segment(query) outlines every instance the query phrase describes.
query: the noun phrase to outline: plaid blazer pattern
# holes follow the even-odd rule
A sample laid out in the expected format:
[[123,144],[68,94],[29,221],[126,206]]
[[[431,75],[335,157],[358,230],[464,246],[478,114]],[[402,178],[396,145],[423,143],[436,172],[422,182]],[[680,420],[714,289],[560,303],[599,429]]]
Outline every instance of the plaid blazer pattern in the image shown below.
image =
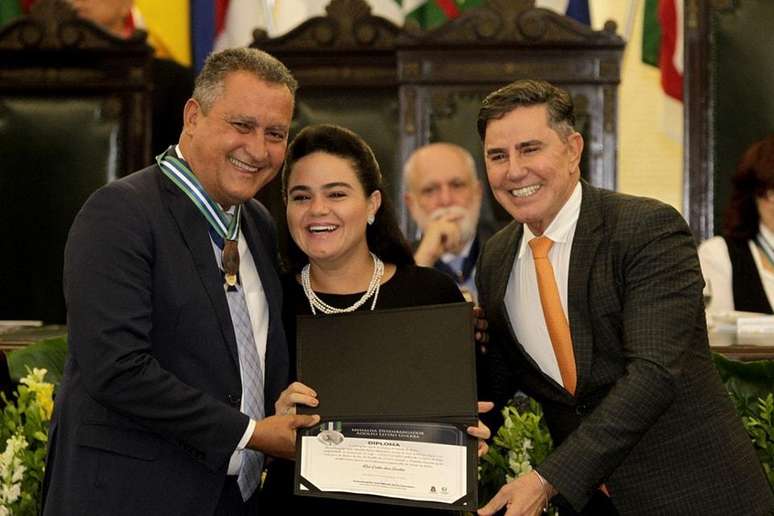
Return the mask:
[[678,211],[658,201],[601,190],[583,183],[581,209],[571,252],[568,291],[568,310],[578,376],[575,398],[539,369],[515,337],[505,306],[505,292],[524,227],[515,221],[488,240],[479,258],[477,280],[481,304],[489,318],[491,343],[483,365],[486,387],[500,406],[519,388],[540,402],[555,443],[555,452],[537,469],[575,509],[580,510],[601,483],[606,484],[621,514],[772,514],[774,499],[751,444],[712,363],[708,343],[702,298],[703,281],[692,235]]

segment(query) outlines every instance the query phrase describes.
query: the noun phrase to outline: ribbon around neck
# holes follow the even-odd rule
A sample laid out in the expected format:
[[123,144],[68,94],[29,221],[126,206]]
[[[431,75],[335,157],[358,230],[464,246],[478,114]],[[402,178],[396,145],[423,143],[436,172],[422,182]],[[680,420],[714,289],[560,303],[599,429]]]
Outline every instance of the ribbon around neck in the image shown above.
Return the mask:
[[229,241],[235,241],[238,237],[242,204],[237,204],[233,217],[226,213],[217,202],[213,200],[205,190],[196,176],[185,161],[177,157],[172,146],[164,152],[156,156],[156,161],[162,172],[166,176],[189,198],[208,222],[213,231],[223,239]]

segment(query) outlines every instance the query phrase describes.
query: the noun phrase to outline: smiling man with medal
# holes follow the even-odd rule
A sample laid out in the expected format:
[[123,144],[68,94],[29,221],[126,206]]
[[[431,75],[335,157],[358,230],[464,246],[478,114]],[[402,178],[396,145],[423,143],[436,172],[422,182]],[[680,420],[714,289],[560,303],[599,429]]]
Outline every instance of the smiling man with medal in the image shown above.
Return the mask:
[[283,64],[262,51],[241,48],[224,51],[208,58],[184,111],[184,125],[179,143],[159,156],[154,165],[100,188],[86,203],[73,224],[66,247],[64,277],[67,306],[69,354],[52,421],[43,496],[43,514],[140,514],[233,515],[258,513],[258,487],[266,455],[292,456],[296,429],[317,423],[317,416],[272,415],[275,400],[286,384],[288,367],[286,340],[281,321],[281,297],[274,225],[266,209],[252,197],[275,176],[284,159],[297,84]]

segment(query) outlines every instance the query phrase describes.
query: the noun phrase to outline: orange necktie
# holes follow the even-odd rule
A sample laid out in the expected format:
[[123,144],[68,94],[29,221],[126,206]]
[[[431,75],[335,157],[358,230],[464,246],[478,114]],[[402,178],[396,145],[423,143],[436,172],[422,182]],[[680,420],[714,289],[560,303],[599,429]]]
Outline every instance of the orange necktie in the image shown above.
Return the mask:
[[548,257],[548,253],[554,242],[545,236],[541,236],[532,239],[528,243],[532,251],[541,303],[547,328],[557,361],[564,386],[567,391],[574,395],[576,387],[577,376],[569,324],[562,307],[552,265]]

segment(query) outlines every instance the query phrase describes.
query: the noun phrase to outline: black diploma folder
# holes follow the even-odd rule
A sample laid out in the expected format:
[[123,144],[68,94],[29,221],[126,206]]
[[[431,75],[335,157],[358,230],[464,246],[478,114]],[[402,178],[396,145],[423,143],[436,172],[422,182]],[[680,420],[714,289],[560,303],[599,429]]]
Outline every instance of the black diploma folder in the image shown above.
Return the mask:
[[414,506],[473,511],[477,508],[477,440],[464,433],[466,428],[478,424],[475,370],[474,328],[471,303],[448,304],[331,315],[299,316],[297,320],[297,362],[298,380],[316,390],[320,404],[314,408],[298,406],[299,413],[315,413],[321,415],[321,426],[333,421],[340,425],[349,422],[372,423],[440,423],[456,426],[466,449],[467,494],[453,503],[414,500],[353,493],[321,491],[300,475],[301,439],[303,432],[298,432],[295,489],[296,494]]

